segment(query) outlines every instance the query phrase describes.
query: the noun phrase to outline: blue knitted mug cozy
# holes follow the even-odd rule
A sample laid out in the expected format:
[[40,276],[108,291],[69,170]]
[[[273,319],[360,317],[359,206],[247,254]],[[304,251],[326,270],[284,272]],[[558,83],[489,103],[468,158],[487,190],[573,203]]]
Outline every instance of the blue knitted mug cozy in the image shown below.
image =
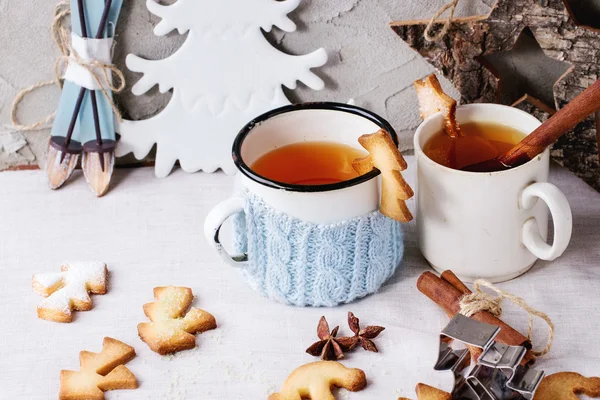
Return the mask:
[[260,198],[248,191],[244,191],[245,205],[243,213],[238,213],[234,218],[234,246],[236,251],[248,253],[248,263],[242,272],[253,288],[262,294],[277,301],[298,306],[331,306],[352,301],[377,291],[385,281],[391,277],[401,262],[404,248],[401,224],[376,211],[360,217],[333,224],[317,224],[309,223],[280,212],[265,204]]

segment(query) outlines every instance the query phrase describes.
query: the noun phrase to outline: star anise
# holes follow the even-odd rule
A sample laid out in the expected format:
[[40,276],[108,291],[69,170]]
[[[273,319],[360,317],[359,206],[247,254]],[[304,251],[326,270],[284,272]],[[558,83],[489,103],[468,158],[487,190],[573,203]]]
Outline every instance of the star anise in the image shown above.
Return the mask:
[[357,346],[359,342],[363,349],[374,352],[379,352],[375,344],[371,339],[375,338],[386,328],[379,326],[367,326],[366,328],[360,329],[359,320],[352,312],[348,312],[348,324],[355,336],[350,338],[339,338],[342,339],[350,339],[351,343],[349,350],[351,350]]
[[330,330],[326,318],[322,315],[317,328],[317,334],[320,340],[311,345],[305,352],[314,356],[319,356],[323,360],[339,360],[344,358],[344,352],[349,350],[356,345],[354,344],[354,338],[342,337],[341,339],[336,337],[340,326],[336,326],[331,332]]

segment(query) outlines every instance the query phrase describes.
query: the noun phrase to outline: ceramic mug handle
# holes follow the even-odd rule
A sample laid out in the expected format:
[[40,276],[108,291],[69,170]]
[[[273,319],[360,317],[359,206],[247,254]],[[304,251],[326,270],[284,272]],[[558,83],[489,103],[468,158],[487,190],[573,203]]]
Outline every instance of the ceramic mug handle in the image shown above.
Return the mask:
[[224,261],[233,266],[238,267],[242,267],[248,262],[248,255],[245,253],[230,255],[222,245],[219,237],[221,228],[224,222],[230,217],[236,214],[244,211],[245,200],[241,197],[234,196],[214,207],[209,213],[205,220],[204,229],[205,236],[210,245],[214,248]]
[[553,260],[562,255],[569,243],[572,232],[572,214],[570,206],[564,194],[554,185],[546,182],[530,184],[521,194],[520,202],[524,209],[531,209],[535,204],[538,198],[543,200],[548,205],[553,220],[554,228],[554,235],[553,244],[550,245],[544,241],[540,234],[537,222],[535,218],[531,218],[524,222],[522,229],[522,241],[526,248],[538,258],[545,260]]

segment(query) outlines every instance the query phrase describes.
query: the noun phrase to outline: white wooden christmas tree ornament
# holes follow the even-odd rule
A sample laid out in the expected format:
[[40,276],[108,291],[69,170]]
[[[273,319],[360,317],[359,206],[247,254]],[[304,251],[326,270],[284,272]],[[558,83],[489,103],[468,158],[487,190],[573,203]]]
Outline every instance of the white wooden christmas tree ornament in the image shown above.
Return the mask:
[[128,69],[145,74],[132,88],[134,95],[142,95],[157,83],[161,94],[173,89],[172,99],[163,111],[150,119],[139,121],[124,121],[119,128],[121,139],[116,151],[118,157],[132,152],[139,160],[147,155],[156,142],[157,148],[155,173],[157,177],[167,177],[177,160],[185,172],[213,172],[220,168],[230,175],[236,171],[230,155],[233,140],[244,124],[262,113],[290,103],[282,91],[282,85],[294,90],[298,80],[314,90],[321,90],[325,83],[310,70],[323,65],[328,61],[326,51],[322,48],[308,55],[292,56],[281,52],[270,45],[260,30],[270,31],[274,25],[287,32],[294,32],[297,26],[286,16],[299,5],[300,0],[179,0],[171,5],[161,5],[152,0],[147,0],[147,10],[163,19],[153,30],[156,35],[162,36],[176,29],[181,35],[189,31],[187,39],[180,49],[168,58],[160,60],[146,60],[131,54],[126,59]]

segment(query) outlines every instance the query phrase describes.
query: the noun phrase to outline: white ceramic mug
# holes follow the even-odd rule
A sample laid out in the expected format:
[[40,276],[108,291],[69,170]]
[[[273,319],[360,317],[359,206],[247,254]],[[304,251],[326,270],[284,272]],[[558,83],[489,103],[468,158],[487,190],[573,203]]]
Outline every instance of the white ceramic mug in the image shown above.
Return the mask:
[[[279,301],[301,306],[329,306],[348,302],[376,291],[383,282],[391,276],[401,260],[403,249],[401,224],[379,214],[379,171],[375,170],[353,179],[333,184],[321,185],[294,185],[274,181],[253,171],[251,165],[262,156],[279,147],[306,141],[325,141],[345,144],[362,150],[358,140],[361,135],[384,129],[397,141],[395,132],[384,119],[370,112],[354,106],[336,103],[307,103],[288,106],[271,111],[253,120],[240,133],[233,144],[233,159],[238,171],[235,195],[215,207],[205,219],[205,233],[207,240],[228,264],[243,268],[245,276],[253,287],[265,295]],[[221,244],[220,233],[222,224],[231,216],[235,216],[234,242],[246,242],[246,248],[230,255]]]
[[[423,121],[415,133],[414,144],[417,163],[417,225],[419,246],[424,256],[435,270],[439,272],[450,269],[462,279],[471,282],[478,278],[484,278],[494,282],[509,280],[522,274],[532,267],[537,259],[554,260],[564,252],[570,240],[572,229],[571,209],[565,196],[557,187],[547,182],[549,171],[549,150],[523,165],[507,170],[488,173],[466,172],[445,167],[435,162],[424,154],[423,147],[430,137],[443,129],[443,115],[437,114]],[[529,135],[541,122],[529,114],[512,107],[493,104],[473,104],[459,107],[457,111],[458,123],[475,122],[495,122],[513,127]],[[554,227],[554,239],[551,245],[547,243],[548,221],[548,208],[553,219]]]

